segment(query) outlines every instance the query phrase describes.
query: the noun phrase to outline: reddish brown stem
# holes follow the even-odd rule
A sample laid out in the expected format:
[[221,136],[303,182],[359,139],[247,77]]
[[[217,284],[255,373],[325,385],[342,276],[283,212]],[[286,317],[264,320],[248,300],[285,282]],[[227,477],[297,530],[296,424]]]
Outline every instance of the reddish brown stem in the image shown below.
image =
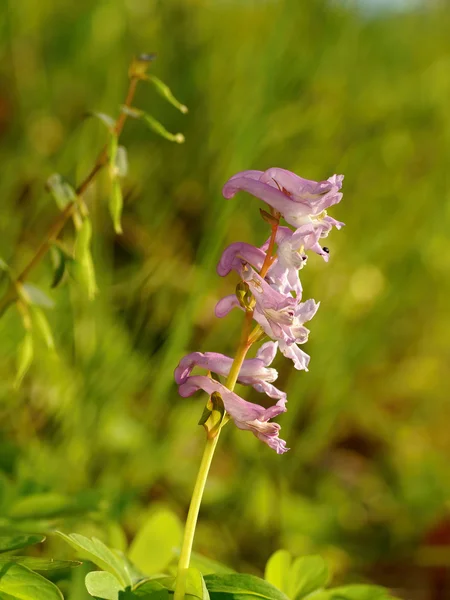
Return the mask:
[[[53,243],[58,237],[73,214],[77,204],[75,201],[68,204],[55,220],[51,226],[44,241],[40,245],[29,262],[21,272],[15,281],[12,281],[6,293],[0,302],[0,316],[4,313],[11,303],[15,301],[17,297],[17,283],[23,283],[34,269],[41,261],[45,256]],[[108,158],[106,146],[100,153],[92,169],[79,185],[77,186],[76,191],[77,197],[82,196],[88,188],[99,172],[106,165]],[[130,107],[133,101],[139,77],[131,75],[129,86],[124,105]],[[115,136],[119,137],[122,131],[128,115],[122,111],[117,119],[114,129]]]

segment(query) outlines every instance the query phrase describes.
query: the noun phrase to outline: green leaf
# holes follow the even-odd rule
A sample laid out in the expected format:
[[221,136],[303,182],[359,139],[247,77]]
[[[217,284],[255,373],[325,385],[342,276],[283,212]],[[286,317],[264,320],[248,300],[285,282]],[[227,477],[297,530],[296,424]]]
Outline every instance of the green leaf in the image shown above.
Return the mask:
[[148,75],[147,80],[153,84],[160,95],[164,97],[167,101],[184,114],[188,112],[188,108],[177,100],[168,86],[158,78],[153,75]]
[[234,573],[234,570],[230,568],[223,564],[209,558],[201,555],[194,552],[191,556],[191,560],[190,564],[201,572],[204,576],[210,574],[229,574]]
[[282,591],[288,593],[289,589],[288,585],[292,560],[290,553],[286,550],[281,549],[275,552],[269,559],[266,565],[265,572],[265,579],[270,583]]
[[321,556],[314,555],[297,558],[292,565],[289,576],[288,588],[287,592],[288,596],[294,600],[300,600],[312,592],[321,589],[327,584],[329,576],[327,565]]
[[41,335],[45,343],[50,350],[54,350],[55,347],[52,333],[51,328],[48,321],[46,316],[42,309],[37,307],[33,307],[32,312],[33,320],[35,326]]
[[109,206],[110,212],[114,227],[115,232],[119,235],[123,233],[121,222],[121,218],[123,206],[123,199],[121,187],[120,182],[116,177],[111,184],[112,187],[110,197]]
[[115,172],[116,158],[118,147],[118,138],[116,134],[113,134],[109,140],[108,149],[108,156],[110,173],[113,178],[115,176]]
[[100,540],[96,538],[90,539],[84,536],[77,534],[72,534],[68,535],[58,531],[56,533],[70,545],[83,557],[91,561],[101,569],[110,573],[116,577],[122,586],[132,585],[132,580],[125,566],[118,556]]
[[[148,600],[146,599],[157,600],[169,600],[169,591],[164,585],[157,581],[152,580],[148,580],[136,586],[133,590],[133,597]],[[118,600],[123,600],[120,595]]]
[[115,576],[109,572],[101,571],[95,571],[87,574],[85,580],[86,589],[91,596],[98,597],[107,600],[118,600],[119,596],[119,592],[123,590],[124,588]]
[[63,180],[62,175],[55,173],[48,178],[47,183],[47,187],[58,206],[62,210],[70,203],[76,201],[76,193],[72,186]]
[[125,177],[128,172],[128,158],[126,148],[123,146],[118,146],[117,149],[115,159],[115,172],[118,177]]
[[118,558],[122,565],[127,575],[127,579],[133,585],[148,579],[148,577],[132,563],[124,553],[120,550],[113,548],[112,551],[114,555]]
[[50,518],[79,513],[81,509],[80,505],[71,497],[52,492],[45,493],[33,494],[19,499],[13,506],[9,513],[10,518],[16,519],[45,518]]
[[374,585],[357,584],[353,585],[343,586],[331,590],[330,600],[390,600],[392,597],[386,588]]
[[20,292],[25,301],[29,304],[37,306],[41,306],[47,308],[54,308],[54,301],[42,290],[36,286],[29,283],[25,283],[21,285]]
[[14,386],[16,389],[20,387],[23,379],[32,364],[34,352],[32,335],[30,331],[27,331],[18,349],[17,358],[17,369],[15,381]]
[[80,566],[82,563],[78,561],[70,561],[50,559],[12,555],[4,556],[0,555],[0,571],[2,564],[13,562],[24,566],[34,571],[49,571],[65,569]]
[[121,105],[120,109],[121,109],[122,114],[123,113],[129,117],[135,119],[139,119],[143,117],[144,113],[143,111],[134,107],[129,106],[125,105]]
[[13,563],[7,563],[0,566],[0,598],[10,600],[62,600],[63,596],[59,589],[52,583],[40,575],[19,564]]
[[185,139],[182,133],[173,134],[166,130],[164,126],[158,121],[151,116],[143,112],[142,118],[147,125],[156,133],[168,140],[174,142],[182,144],[185,140]]
[[92,258],[90,244],[91,246],[92,228],[90,219],[85,218],[80,229],[78,231],[75,243],[74,255],[76,262],[76,271],[83,286],[86,289],[89,299],[93,299],[93,298],[97,292],[97,288],[95,276],[95,272]]
[[288,597],[282,592],[269,583],[253,575],[237,574],[230,574],[228,575],[209,575],[205,577],[205,582],[210,595],[211,600],[222,600],[224,593],[229,599],[240,600],[254,600],[258,599],[269,600],[288,600]]
[[34,534],[29,534],[17,532],[9,532],[4,530],[0,532],[0,553],[16,550],[36,544],[41,543],[45,540],[45,536]]
[[56,246],[51,246],[51,255],[54,272],[53,279],[51,284],[51,288],[55,288],[62,282],[64,275],[66,271],[66,255],[60,247]]
[[109,130],[113,130],[115,126],[115,119],[109,115],[106,114],[101,112],[90,112],[89,111],[88,116],[94,117],[101,121],[108,129]]
[[175,552],[176,548],[180,545],[182,537],[182,526],[178,517],[168,510],[164,508],[162,508],[152,514],[138,532],[130,547],[129,554],[130,560],[142,571],[147,574],[161,572],[170,562]]
[[185,592],[187,598],[192,597],[201,600],[211,600],[203,577],[201,573],[198,569],[192,567],[187,570],[185,584]]

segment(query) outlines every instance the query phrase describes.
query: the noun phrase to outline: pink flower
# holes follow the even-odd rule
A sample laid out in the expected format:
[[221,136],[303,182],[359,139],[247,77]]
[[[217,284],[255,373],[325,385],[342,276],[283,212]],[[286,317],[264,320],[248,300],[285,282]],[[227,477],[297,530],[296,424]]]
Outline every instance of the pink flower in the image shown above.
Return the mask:
[[[295,345],[304,343],[308,340],[309,331],[303,324],[312,319],[319,307],[318,303],[311,299],[304,302],[300,302],[300,297],[296,298],[292,296],[283,294],[274,288],[249,266],[241,268],[241,276],[248,285],[255,299],[255,307],[253,313],[254,318],[264,331],[272,340],[277,341],[281,352],[293,361],[295,369],[306,371],[309,363],[309,356]],[[230,295],[222,299],[216,304],[215,315],[220,318],[224,317],[234,308],[240,306],[236,296]]]
[[[318,182],[302,178],[287,170],[279,168],[270,168],[264,172],[253,170],[244,171],[236,174],[227,181],[223,188],[223,194],[226,199],[232,198],[239,191],[245,191],[269,204],[283,216],[287,222],[297,228],[316,219],[320,219],[321,213],[331,206],[340,202],[342,198],[341,188],[343,179],[343,175],[334,175],[326,180]],[[328,226],[340,223],[334,220],[328,222]]]
[[215,392],[220,394],[226,411],[231,417],[238,428],[251,431],[260,440],[280,454],[287,452],[286,441],[279,439],[280,424],[268,422],[273,418],[286,411],[285,399],[281,399],[273,406],[267,409],[259,405],[248,402],[218,382],[206,376],[189,376],[179,387],[179,392],[182,397],[189,397],[202,388],[209,396]]
[[[249,385],[258,391],[266,394],[270,397],[276,399],[286,400],[286,393],[279,390],[271,383],[277,379],[278,375],[276,370],[268,367],[273,361],[276,355],[277,349],[277,342],[267,342],[260,347],[255,358],[248,359],[244,360],[238,376],[238,382],[244,385]],[[219,353],[209,352],[204,353],[194,352],[183,357],[175,370],[174,376],[176,383],[180,385],[186,382],[193,369],[197,366],[224,377],[228,376],[234,359]]]

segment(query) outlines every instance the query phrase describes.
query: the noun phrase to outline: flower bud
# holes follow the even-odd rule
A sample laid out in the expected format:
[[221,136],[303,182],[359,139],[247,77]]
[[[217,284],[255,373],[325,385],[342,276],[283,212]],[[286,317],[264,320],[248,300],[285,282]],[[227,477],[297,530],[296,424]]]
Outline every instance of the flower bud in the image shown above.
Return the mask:
[[208,439],[212,439],[217,436],[225,416],[225,409],[223,401],[219,393],[215,391],[209,398],[202,415],[198,423],[199,425],[203,425],[207,433]]
[[251,292],[248,283],[240,280],[236,287],[236,296],[242,308],[247,311],[252,311],[255,305],[256,301]]

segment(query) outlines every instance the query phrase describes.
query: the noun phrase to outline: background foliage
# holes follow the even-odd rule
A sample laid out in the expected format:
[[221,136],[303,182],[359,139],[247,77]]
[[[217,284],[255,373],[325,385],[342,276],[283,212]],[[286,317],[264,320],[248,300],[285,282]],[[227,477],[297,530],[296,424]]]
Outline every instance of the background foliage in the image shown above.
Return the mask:
[[[449,437],[448,412],[450,319],[448,314],[450,205],[448,196],[450,59],[448,41],[450,13],[445,5],[430,3],[410,12],[368,14],[354,6],[320,0],[255,2],[191,0],[140,1],[6,0],[0,14],[0,155],[1,163],[0,256],[19,271],[37,246],[58,209],[43,187],[48,176],[57,171],[76,184],[87,173],[106,138],[101,124],[82,117],[90,109],[116,115],[127,86],[126,72],[133,53],[158,51],[153,70],[191,110],[185,117],[159,98],[150,86],[141,85],[135,101],[173,130],[185,133],[185,145],[170,144],[134,122],[127,123],[122,139],[128,150],[130,169],[125,184],[124,235],[115,236],[108,214],[106,177],[100,177],[88,195],[94,224],[94,259],[100,293],[92,303],[74,284],[50,292],[56,307],[47,313],[55,334],[56,353],[41,347],[20,389],[13,388],[17,347],[24,336],[20,319],[13,308],[0,321],[0,512],[23,526],[38,519],[43,528],[58,516],[63,527],[100,535],[118,548],[134,535],[154,507],[165,505],[184,518],[204,438],[197,424],[203,399],[179,399],[171,374],[182,354],[194,350],[233,353],[241,322],[239,313],[221,322],[212,317],[214,302],[234,285],[217,277],[214,270],[221,248],[232,241],[263,242],[268,227],[258,216],[258,201],[243,196],[227,202],[221,198],[222,183],[237,170],[282,166],[314,180],[345,173],[344,200],[332,214],[348,226],[330,238],[331,261],[327,266],[313,255],[303,273],[305,295],[321,301],[307,348],[312,357],[309,374],[294,372],[287,361],[279,361],[280,386],[288,390],[289,412],[280,419],[291,453],[277,457],[250,435],[228,428],[224,431],[207,490],[196,545],[198,550],[239,570],[260,573],[271,551],[284,546],[295,555],[318,551],[331,560],[337,580],[370,578],[396,587],[409,598],[441,598],[448,560]],[[31,281],[49,289],[52,277],[50,261],[43,262]],[[78,568],[71,583],[62,581],[72,600],[84,599]]]

